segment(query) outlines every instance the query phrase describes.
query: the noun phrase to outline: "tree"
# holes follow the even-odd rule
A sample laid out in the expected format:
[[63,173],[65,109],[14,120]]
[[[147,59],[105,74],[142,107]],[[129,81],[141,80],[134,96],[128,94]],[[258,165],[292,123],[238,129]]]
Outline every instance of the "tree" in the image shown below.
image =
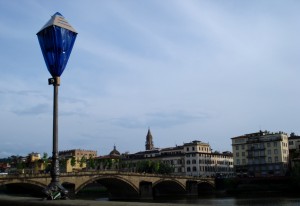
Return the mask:
[[95,169],[95,161],[91,154],[89,155],[88,166],[90,168]]
[[86,159],[85,155],[83,156],[82,157],[80,161],[80,167],[83,167],[84,163],[86,163]]
[[76,164],[76,160],[74,156],[71,158],[71,162],[70,163],[73,168]]
[[48,154],[45,152],[44,151],[42,159],[44,160],[48,160]]
[[47,168],[49,163],[48,154],[45,152],[44,151],[42,159],[43,163],[44,170],[46,171]]
[[137,164],[137,172],[144,173],[148,173],[165,174],[170,174],[174,172],[174,168],[169,164],[160,161],[142,160],[144,161],[139,161]]
[[160,163],[160,167],[158,171],[159,174],[170,174],[174,172],[174,168],[169,164],[168,164],[161,162]]

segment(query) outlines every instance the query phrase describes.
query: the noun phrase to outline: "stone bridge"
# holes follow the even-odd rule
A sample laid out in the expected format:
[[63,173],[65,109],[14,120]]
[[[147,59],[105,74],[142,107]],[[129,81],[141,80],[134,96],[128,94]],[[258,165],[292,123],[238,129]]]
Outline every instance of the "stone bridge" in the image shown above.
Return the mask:
[[[76,194],[86,186],[93,183],[98,183],[106,187],[110,195],[110,199],[151,199],[156,196],[173,195],[197,195],[202,192],[215,189],[215,182],[213,178],[202,178],[186,176],[181,176],[159,175],[153,174],[133,173],[113,171],[94,171],[92,172],[64,173],[60,174],[60,181],[64,187],[68,189],[71,194]],[[20,175],[0,175],[0,185],[8,185],[6,186],[14,185],[25,186],[25,185],[37,187],[40,191],[51,182],[51,178],[49,174],[24,174]]]

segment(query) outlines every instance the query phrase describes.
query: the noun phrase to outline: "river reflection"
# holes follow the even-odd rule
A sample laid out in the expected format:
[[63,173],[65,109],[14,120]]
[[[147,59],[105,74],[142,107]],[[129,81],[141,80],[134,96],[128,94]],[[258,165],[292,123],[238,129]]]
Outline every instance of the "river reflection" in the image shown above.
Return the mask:
[[[192,205],[207,206],[300,206],[300,198],[296,197],[250,197],[221,197],[223,198],[215,197],[200,197],[198,198],[185,198],[181,199],[169,198],[161,198],[150,201],[144,201],[142,202],[164,203],[175,204],[173,205],[180,204]],[[108,198],[98,198],[100,199],[95,199],[98,201],[108,201]]]
[[269,198],[239,198],[230,197],[226,198],[203,198],[191,199],[187,199],[172,201],[166,201],[170,203],[187,204],[196,204],[202,206],[254,206],[299,206],[300,204],[300,198],[273,198],[275,197]]

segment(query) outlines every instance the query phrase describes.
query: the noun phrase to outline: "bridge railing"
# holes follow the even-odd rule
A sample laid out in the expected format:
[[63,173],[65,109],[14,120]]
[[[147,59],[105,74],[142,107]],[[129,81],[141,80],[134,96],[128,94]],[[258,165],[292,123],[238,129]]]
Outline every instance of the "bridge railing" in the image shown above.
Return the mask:
[[[106,175],[115,175],[138,176],[157,177],[161,178],[180,179],[199,180],[211,180],[214,178],[207,178],[190,176],[174,175],[161,174],[145,173],[128,172],[124,172],[117,170],[94,170],[92,171],[83,171],[77,172],[62,173],[59,175],[63,177],[78,176],[85,176]],[[44,174],[36,173],[37,174],[31,173],[27,173],[23,174],[14,174],[0,175],[0,179],[17,178],[45,178],[51,177],[49,173]]]

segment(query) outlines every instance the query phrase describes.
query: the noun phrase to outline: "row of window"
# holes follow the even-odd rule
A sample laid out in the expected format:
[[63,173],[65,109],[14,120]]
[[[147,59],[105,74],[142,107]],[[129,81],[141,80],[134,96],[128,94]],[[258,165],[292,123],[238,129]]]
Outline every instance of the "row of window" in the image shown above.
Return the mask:
[[[265,155],[265,150],[260,150],[262,151],[248,151],[248,156],[251,157],[265,156],[266,154]],[[267,150],[267,155],[272,155],[272,150],[270,149]],[[279,154],[278,151],[278,149],[274,149],[273,152],[274,155]],[[284,149],[282,150],[283,154],[287,154],[287,150]],[[236,152],[236,157],[239,157],[240,155],[240,153],[238,152]],[[243,156],[244,157],[246,153],[245,152],[241,152],[241,156]]]
[[[207,166],[200,166],[199,169],[199,171],[208,172],[229,172],[233,171],[233,168],[227,167],[223,167]],[[197,171],[197,167],[193,166],[195,167],[187,167],[187,172],[191,172],[191,171],[195,172]]]
[[186,154],[186,157],[197,157],[195,156],[199,155],[199,157],[203,157],[214,158],[221,158],[226,159],[230,159],[233,157],[222,155],[212,155],[211,153],[207,154],[198,154],[195,153],[191,154]]
[[[272,157],[268,157],[267,161],[267,163],[265,158],[252,159],[248,159],[248,163],[249,165],[254,164],[260,164],[271,163],[275,162],[275,163],[279,162],[279,157],[277,156],[275,156],[273,161]],[[240,165],[242,163],[244,166],[246,163],[246,159],[242,159],[242,161],[239,159],[237,159],[236,162],[237,165]],[[287,157],[285,156],[283,157],[285,162],[287,161]]]
[[[272,144],[274,146],[272,147],[277,147],[279,142],[266,142],[268,143],[263,143],[251,144],[247,144],[246,147],[247,145],[247,149],[264,149],[266,144],[267,147],[271,147]],[[236,144],[235,149],[238,150],[241,148],[241,149],[245,149],[245,145],[245,144],[241,145],[237,145]],[[284,142],[282,142],[282,146],[284,147],[288,147],[288,143]]]
[[[226,165],[232,165],[233,163],[228,161],[224,161],[210,160],[200,159],[199,162],[199,164],[211,164]],[[187,160],[186,163],[188,165],[192,163],[192,164],[196,164],[197,162],[194,158],[191,162],[191,160]]]
[[[200,147],[199,146],[198,151],[202,151],[206,152],[210,151],[208,147]],[[195,146],[191,147],[191,150],[190,149],[190,147],[186,147],[186,151],[192,151],[195,151],[195,147],[193,147]]]

